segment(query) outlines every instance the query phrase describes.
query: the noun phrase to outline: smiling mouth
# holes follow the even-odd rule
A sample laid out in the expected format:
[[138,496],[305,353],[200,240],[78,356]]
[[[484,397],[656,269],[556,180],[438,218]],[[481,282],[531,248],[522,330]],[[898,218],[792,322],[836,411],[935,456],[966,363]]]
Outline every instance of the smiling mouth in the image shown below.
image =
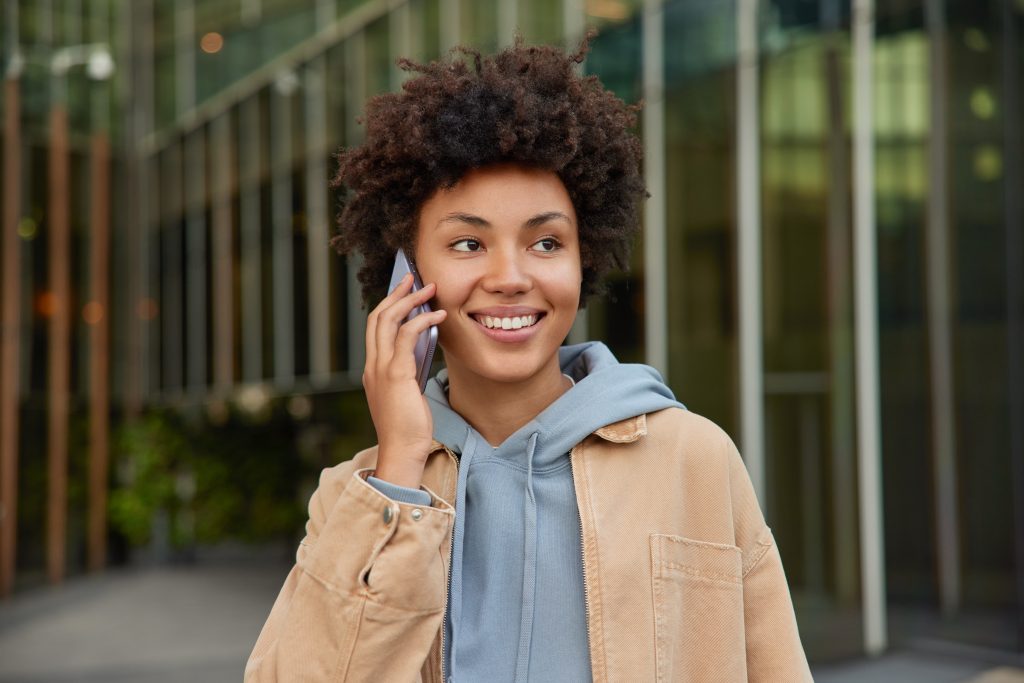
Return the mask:
[[527,328],[534,326],[544,317],[544,313],[520,316],[498,317],[478,315],[472,315],[474,320],[487,329],[500,330],[515,330]]

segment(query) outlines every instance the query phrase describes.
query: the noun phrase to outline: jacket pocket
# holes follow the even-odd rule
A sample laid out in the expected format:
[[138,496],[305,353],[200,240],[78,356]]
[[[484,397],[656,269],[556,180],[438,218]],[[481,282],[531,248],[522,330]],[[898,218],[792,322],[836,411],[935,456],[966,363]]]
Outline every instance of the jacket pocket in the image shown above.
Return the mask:
[[656,665],[657,681],[746,681],[746,672],[743,603],[742,552],[735,546],[694,540],[674,535],[652,534],[650,538],[653,596],[655,623]]

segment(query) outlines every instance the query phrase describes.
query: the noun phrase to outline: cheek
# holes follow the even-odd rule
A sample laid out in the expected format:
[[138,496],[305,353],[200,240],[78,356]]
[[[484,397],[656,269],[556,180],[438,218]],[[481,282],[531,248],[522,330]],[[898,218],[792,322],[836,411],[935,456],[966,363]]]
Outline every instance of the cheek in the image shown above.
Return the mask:
[[557,277],[550,279],[550,287],[553,294],[557,293],[558,299],[562,301],[573,300],[578,300],[580,295],[582,284],[582,275],[579,267],[567,266],[564,270],[558,273]]
[[448,276],[434,279],[437,289],[430,305],[435,309],[444,308],[450,314],[446,320],[450,320],[457,312],[460,306],[465,302],[469,289],[464,281]]

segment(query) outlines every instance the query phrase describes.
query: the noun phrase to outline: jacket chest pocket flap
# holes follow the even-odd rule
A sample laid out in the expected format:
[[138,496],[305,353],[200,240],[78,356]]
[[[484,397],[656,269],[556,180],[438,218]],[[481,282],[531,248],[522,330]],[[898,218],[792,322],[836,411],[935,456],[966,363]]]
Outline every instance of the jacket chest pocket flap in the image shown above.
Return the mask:
[[738,547],[661,534],[651,534],[650,539],[657,675],[658,681],[746,681],[743,601],[742,553]]

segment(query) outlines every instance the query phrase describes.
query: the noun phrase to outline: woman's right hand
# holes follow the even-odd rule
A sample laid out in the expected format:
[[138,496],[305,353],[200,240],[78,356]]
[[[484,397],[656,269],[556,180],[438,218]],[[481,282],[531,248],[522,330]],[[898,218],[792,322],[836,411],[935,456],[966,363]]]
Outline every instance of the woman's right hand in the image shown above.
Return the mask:
[[407,274],[399,284],[368,316],[366,330],[366,360],[362,380],[378,439],[378,456],[375,477],[396,485],[418,489],[432,441],[432,418],[426,399],[420,392],[414,349],[419,334],[431,326],[440,324],[447,314],[443,309],[416,316],[410,322],[405,319],[415,307],[430,300],[436,286],[432,283],[411,294],[412,275]]

